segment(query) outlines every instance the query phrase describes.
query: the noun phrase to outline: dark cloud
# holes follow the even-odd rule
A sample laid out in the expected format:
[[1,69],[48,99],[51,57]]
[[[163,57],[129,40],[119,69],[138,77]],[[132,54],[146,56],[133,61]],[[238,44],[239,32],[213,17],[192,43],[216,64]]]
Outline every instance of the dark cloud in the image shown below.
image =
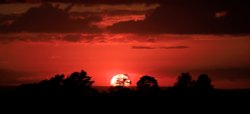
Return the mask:
[[132,46],[132,49],[156,49],[154,47],[146,46]]
[[166,0],[160,2],[160,7],[155,10],[152,14],[148,15],[145,20],[141,21],[131,21],[118,23],[108,29],[111,31],[121,33],[121,32],[130,33],[142,33],[146,34],[151,33],[166,33],[189,34],[250,34],[250,5],[249,1],[245,0],[219,0],[221,1],[215,0],[190,0],[186,1],[182,0]]
[[71,5],[64,9],[60,9],[56,7],[54,7],[50,4],[46,3],[39,6],[41,7],[35,8],[31,8],[18,19],[8,26],[7,29],[2,29],[2,32],[52,32],[80,32],[84,32],[93,33],[100,32],[100,29],[99,29],[91,24],[98,22],[99,22],[103,19],[99,16],[89,16],[85,17],[82,19],[77,19],[71,18],[71,16],[67,11],[73,6]]
[[144,14],[153,12],[153,9],[145,10],[141,10],[139,11],[135,10],[119,9],[115,10],[117,9],[113,10],[115,9],[105,9],[107,10],[99,11],[84,11],[80,12],[79,10],[79,12],[75,11],[70,12],[71,15],[76,17],[83,16],[89,16],[96,15],[96,16],[100,15],[115,16],[133,15],[146,15]]
[[128,34],[115,34],[95,33],[47,33],[9,33],[7,34],[0,34],[0,43],[6,44],[9,43],[17,41],[28,42],[46,42],[63,41],[72,42],[91,43],[111,43],[109,42],[118,43],[130,43],[134,42],[145,43],[152,43],[167,42],[179,40],[189,40],[193,38],[188,36],[170,35],[148,35]]
[[190,48],[187,46],[163,46],[158,48],[165,49],[181,49]]
[[[60,34],[54,33],[23,33],[15,34],[17,33],[13,33],[9,34],[4,34],[0,35],[0,43],[6,44],[17,41],[28,42],[51,42],[58,41],[75,42],[81,42],[85,43],[96,42],[100,42],[99,40],[102,38],[96,36],[99,36],[99,34],[89,34],[71,33],[67,34],[67,33]],[[103,38],[102,40],[104,40]]]
[[160,0],[1,0],[0,3],[14,3],[18,2],[25,3],[33,3],[48,2],[59,2],[74,3],[80,3],[89,5],[96,4],[127,4],[142,3],[154,3],[158,1],[162,1]]
[[20,17],[20,15],[16,14],[5,15],[1,14],[0,15],[0,25],[10,25],[12,22]]
[[93,42],[91,43],[96,42],[101,42],[99,40],[101,39],[95,37],[99,35],[95,34],[65,34],[67,35],[64,34],[59,40],[63,41],[74,42],[80,42],[89,43]]
[[13,85],[23,83],[22,80],[23,82],[24,78],[30,77],[31,76],[35,74],[35,73],[28,72],[16,71],[8,69],[2,68],[0,68],[0,85]]
[[19,15],[14,14],[6,15],[0,14],[0,32],[9,28],[7,27],[9,26],[16,20],[21,16]]
[[153,12],[153,10],[145,10],[141,11],[127,10],[112,10],[108,11],[105,11],[105,15],[106,14],[110,16],[114,16],[125,15],[145,15],[147,13]]
[[159,47],[145,46],[133,46],[130,48],[135,49],[181,49],[190,48],[187,46],[163,46]]

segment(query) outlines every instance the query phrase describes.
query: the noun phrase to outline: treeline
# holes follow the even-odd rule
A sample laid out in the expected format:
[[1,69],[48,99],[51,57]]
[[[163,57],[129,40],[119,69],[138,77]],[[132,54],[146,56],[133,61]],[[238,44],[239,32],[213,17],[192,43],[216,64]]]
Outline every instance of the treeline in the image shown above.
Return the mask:
[[100,92],[91,85],[95,82],[91,78],[86,72],[82,70],[82,71],[78,72],[74,72],[66,78],[65,75],[56,75],[48,80],[43,80],[37,83],[27,84],[23,84],[17,87],[13,94],[16,96],[70,96],[74,96],[85,97],[83,96],[92,97],[106,97],[127,96],[131,97],[150,96],[160,96],[158,97],[167,96],[210,96],[214,95],[214,89],[212,84],[211,86],[211,80],[208,75],[204,74],[200,75],[197,80],[193,80],[191,75],[188,73],[182,73],[177,79],[177,81],[173,87],[169,87],[165,89],[159,87],[157,80],[152,76],[142,76],[136,84],[136,89],[132,89],[128,87],[122,86],[110,87],[108,91]]

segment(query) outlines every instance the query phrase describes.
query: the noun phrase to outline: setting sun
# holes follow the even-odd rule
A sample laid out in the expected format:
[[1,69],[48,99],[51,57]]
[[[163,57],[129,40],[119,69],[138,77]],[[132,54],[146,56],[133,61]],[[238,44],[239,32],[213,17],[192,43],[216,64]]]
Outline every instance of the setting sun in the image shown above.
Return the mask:
[[114,76],[113,76],[110,83],[112,87],[113,86],[115,87],[118,86],[130,86],[131,84],[131,82],[126,74],[118,74]]
[[[97,97],[104,98],[119,97],[140,98],[150,107],[149,98],[155,101],[154,97],[162,99],[166,98],[166,103],[175,97],[179,100],[181,97],[188,99],[200,98],[205,99],[210,98],[215,99],[233,97],[238,98],[250,96],[250,6],[249,0],[0,0],[0,95],[2,99],[9,95],[11,101],[15,97],[23,99],[23,98],[48,99],[48,98],[65,100],[67,98],[77,101],[88,99],[92,102]],[[122,98],[111,104],[126,104]]]

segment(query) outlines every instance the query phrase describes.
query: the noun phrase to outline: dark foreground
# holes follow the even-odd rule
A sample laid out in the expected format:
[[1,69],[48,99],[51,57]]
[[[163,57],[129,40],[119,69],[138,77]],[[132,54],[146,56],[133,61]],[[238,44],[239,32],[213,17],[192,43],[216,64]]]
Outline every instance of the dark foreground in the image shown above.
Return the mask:
[[[64,75],[57,75],[48,80],[43,80],[37,83],[28,84],[24,84],[17,87],[6,89],[8,88],[1,88],[0,97],[1,109],[8,110],[7,112],[24,110],[25,112],[31,110],[37,110],[31,113],[35,113],[46,110],[52,110],[57,109],[58,113],[66,111],[64,110],[76,111],[84,113],[86,111],[91,112],[90,114],[97,112],[105,113],[131,113],[137,110],[141,113],[152,111],[157,114],[157,110],[161,113],[165,113],[171,110],[178,112],[184,111],[186,113],[193,113],[194,111],[201,110],[200,114],[210,111],[215,111],[209,113],[218,113],[217,110],[223,110],[223,113],[233,110],[239,113],[245,110],[249,112],[248,108],[250,100],[250,89],[232,90],[226,90],[214,88],[208,75],[200,75],[197,80],[192,80],[192,77],[187,73],[182,73],[178,78],[174,86],[165,88],[159,87],[156,78],[149,76],[142,76],[136,84],[137,86],[133,88],[128,88],[124,86],[125,79],[117,82],[121,86],[111,87],[104,89],[93,87],[91,77],[89,77],[85,71],[71,73],[70,77],[65,78]],[[105,90],[107,91],[100,91]]]
[[199,103],[206,102],[222,103],[229,102],[245,102],[250,101],[250,89],[215,89],[207,91],[185,90],[177,90],[171,87],[162,87],[156,90],[143,91],[139,91],[135,88],[124,88],[114,87],[116,88],[110,87],[94,87],[90,90],[86,92],[82,91],[40,91],[20,90],[15,87],[9,87],[7,88],[1,87],[0,91],[0,95],[1,101],[16,101],[20,100],[21,101],[34,102],[39,101],[37,102],[50,101],[63,101],[81,102],[81,101],[90,103],[93,102],[112,103],[112,102],[120,104],[126,103],[141,102],[139,103],[148,102],[164,102],[187,101],[190,103],[195,102]]
[[223,113],[228,113],[232,111],[239,113],[245,112],[249,112],[250,90],[226,90],[214,89],[211,93],[203,94],[177,93],[173,93],[173,91],[169,88],[161,90],[159,93],[138,93],[135,91],[118,91],[99,92],[95,94],[89,95],[83,94],[63,93],[57,94],[59,93],[41,94],[18,94],[13,91],[3,96],[1,96],[1,109],[5,110],[10,113],[17,111],[20,113],[26,112],[33,113],[39,112],[48,113],[53,113],[50,111],[56,111],[56,113],[62,113],[66,111],[70,113],[85,113],[89,114],[96,113],[103,113],[107,114],[114,113],[146,113],[151,113],[156,114],[160,113],[164,114],[168,112],[183,113],[183,111],[186,113],[219,113],[216,111],[223,111]]

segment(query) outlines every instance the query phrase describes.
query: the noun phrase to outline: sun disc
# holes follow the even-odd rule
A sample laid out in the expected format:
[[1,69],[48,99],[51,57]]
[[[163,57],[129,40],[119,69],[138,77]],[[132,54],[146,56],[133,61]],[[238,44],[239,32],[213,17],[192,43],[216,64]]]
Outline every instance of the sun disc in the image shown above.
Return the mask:
[[115,86],[113,87],[120,86],[130,86],[131,82],[126,74],[118,74],[114,76],[113,76],[110,82],[111,86]]

